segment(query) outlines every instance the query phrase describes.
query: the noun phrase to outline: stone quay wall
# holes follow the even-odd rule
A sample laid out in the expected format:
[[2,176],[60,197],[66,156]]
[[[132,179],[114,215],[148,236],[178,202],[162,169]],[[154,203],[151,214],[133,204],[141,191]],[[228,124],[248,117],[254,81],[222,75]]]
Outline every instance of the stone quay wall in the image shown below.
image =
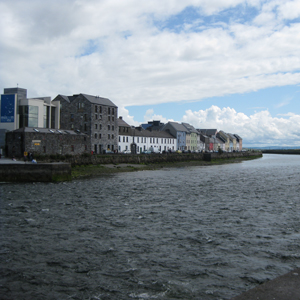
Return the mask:
[[[195,161],[200,160],[209,161],[217,159],[222,159],[241,158],[262,156],[262,152],[233,152],[229,153],[225,153],[221,154],[217,153],[177,153],[155,154],[157,153],[149,154],[112,154],[90,155],[78,155],[70,156],[63,161],[70,163],[73,166],[77,165],[81,165],[114,164],[119,164],[123,163],[130,164],[142,164],[165,163],[171,163],[189,161]],[[45,162],[54,162],[57,160],[54,158],[46,158],[42,160]],[[39,163],[40,159],[38,156],[37,160]]]
[[67,163],[43,163],[39,164],[25,163],[23,164],[0,164],[0,181],[7,182],[51,182],[64,181],[71,180],[71,164]]

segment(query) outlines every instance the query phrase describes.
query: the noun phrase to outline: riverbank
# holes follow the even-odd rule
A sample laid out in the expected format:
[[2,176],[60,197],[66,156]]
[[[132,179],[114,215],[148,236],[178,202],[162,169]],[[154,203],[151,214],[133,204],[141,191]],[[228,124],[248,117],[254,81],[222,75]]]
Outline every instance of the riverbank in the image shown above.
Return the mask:
[[37,163],[25,162],[21,159],[17,160],[13,160],[5,158],[0,159],[0,181],[5,182],[55,182],[71,180],[79,178],[86,178],[105,175],[122,172],[130,172],[144,170],[154,170],[173,167],[178,168],[193,166],[207,166],[217,164],[237,163],[245,160],[258,158],[263,156],[261,152],[251,152],[241,153],[209,153],[165,154],[137,155],[123,155],[119,154],[105,155],[89,155],[69,157],[68,159],[60,160],[61,157],[37,157]]
[[130,172],[146,170],[156,170],[166,168],[182,168],[194,166],[209,166],[222,164],[235,163],[239,163],[246,160],[250,160],[262,157],[262,155],[257,155],[255,156],[250,156],[226,158],[218,159],[216,158],[209,161],[202,160],[198,160],[170,162],[162,162],[146,164],[139,164],[123,163],[117,164],[81,165],[77,165],[73,166],[71,174],[73,179],[94,177],[123,172]]

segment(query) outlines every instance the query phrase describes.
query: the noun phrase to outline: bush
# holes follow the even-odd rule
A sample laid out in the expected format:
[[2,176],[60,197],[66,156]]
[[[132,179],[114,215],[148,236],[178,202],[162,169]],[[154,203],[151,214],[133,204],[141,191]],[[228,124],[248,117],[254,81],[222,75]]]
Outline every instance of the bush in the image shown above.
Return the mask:
[[223,150],[220,148],[219,147],[218,152],[219,154],[223,154]]

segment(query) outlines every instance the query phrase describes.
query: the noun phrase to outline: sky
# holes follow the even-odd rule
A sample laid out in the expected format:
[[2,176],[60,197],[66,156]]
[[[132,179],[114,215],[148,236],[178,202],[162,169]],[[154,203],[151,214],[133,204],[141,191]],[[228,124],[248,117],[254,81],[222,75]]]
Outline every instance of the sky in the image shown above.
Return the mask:
[[283,146],[300,147],[300,0],[101,0],[53,0],[49,1],[33,0],[0,0],[0,89],[19,86],[27,89],[28,97],[67,95],[82,93],[109,98],[118,106],[118,113],[128,124],[137,126],[152,120],[186,122],[197,128],[213,128],[240,135],[245,146]]

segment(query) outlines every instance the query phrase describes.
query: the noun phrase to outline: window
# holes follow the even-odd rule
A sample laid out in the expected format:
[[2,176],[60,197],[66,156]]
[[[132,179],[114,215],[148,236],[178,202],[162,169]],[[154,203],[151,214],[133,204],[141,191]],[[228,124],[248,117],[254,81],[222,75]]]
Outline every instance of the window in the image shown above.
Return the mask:
[[85,143],[85,150],[87,150],[87,145]]
[[98,126],[96,125],[98,124],[95,124],[95,128],[96,130]]
[[108,139],[110,139],[110,134],[108,134]]
[[96,104],[95,106],[95,111],[97,114],[97,108],[98,108]]
[[121,142],[121,137],[119,135],[119,142]]
[[125,142],[125,136],[123,136],[123,142]]
[[163,145],[163,139],[162,137],[161,142]]
[[114,134],[113,135],[112,133],[111,138],[114,139]]
[[112,121],[114,121],[114,116],[112,116]]
[[114,108],[112,108],[112,115],[114,115]]
[[112,125],[112,131],[114,131],[114,125]]
[[108,121],[110,121],[110,116],[108,116]]
[[99,134],[99,139],[103,138],[102,137],[102,134]]
[[99,115],[99,120],[102,120],[102,115]]
[[74,152],[74,145],[71,145],[71,151]]
[[98,116],[99,115],[95,114],[95,118],[97,121]]
[[95,133],[95,139],[97,139],[97,133]]
[[99,113],[102,113],[102,106],[100,106],[99,109]]
[[126,137],[126,142],[128,142],[128,137]]
[[84,124],[84,131],[87,131],[87,124]]
[[139,144],[139,137],[137,137],[137,141]]
[[110,125],[108,125],[108,130],[110,130]]
[[74,114],[71,114],[70,117],[70,121],[73,122],[74,122]]
[[111,108],[109,106],[108,110],[108,114],[112,113],[111,112]]

